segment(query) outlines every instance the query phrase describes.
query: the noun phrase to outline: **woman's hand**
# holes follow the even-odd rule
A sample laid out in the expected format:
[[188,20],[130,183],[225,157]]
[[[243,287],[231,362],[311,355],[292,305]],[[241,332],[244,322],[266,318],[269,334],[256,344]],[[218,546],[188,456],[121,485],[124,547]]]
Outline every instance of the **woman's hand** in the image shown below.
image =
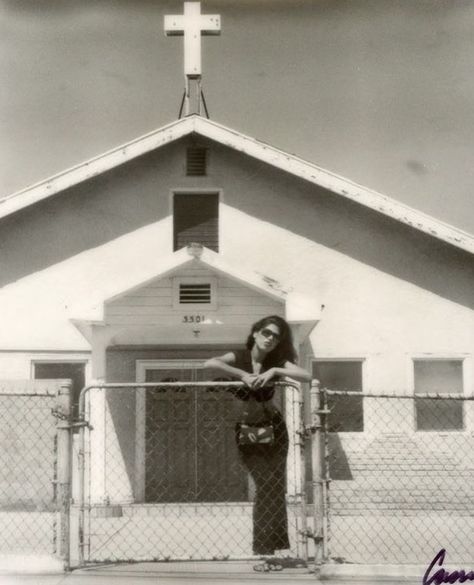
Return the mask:
[[270,368],[270,369],[263,373],[257,376],[254,382],[252,387],[253,389],[257,389],[261,388],[267,384],[271,379],[275,377],[276,373],[276,368]]
[[241,381],[249,388],[254,388],[255,386],[254,385],[258,377],[256,374],[253,374],[247,373],[241,377]]

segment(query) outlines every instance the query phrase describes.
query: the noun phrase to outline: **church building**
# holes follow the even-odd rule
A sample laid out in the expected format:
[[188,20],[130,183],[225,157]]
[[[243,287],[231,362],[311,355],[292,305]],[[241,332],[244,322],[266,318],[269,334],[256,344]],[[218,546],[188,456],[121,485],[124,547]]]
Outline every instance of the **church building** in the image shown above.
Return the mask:
[[[1,200],[0,205],[0,314],[0,370],[2,379],[70,378],[73,382],[74,416],[78,418],[80,389],[105,383],[200,382],[219,377],[202,369],[205,359],[242,346],[253,322],[267,315],[280,315],[290,323],[301,364],[326,388],[364,393],[381,393],[414,397],[395,410],[390,403],[351,395],[331,417],[332,455],[344,458],[346,471],[333,478],[333,494],[341,494],[362,468],[396,443],[402,453],[409,443],[426,460],[431,435],[474,434],[474,413],[470,403],[452,402],[434,413],[415,397],[430,392],[473,396],[474,311],[474,237],[415,209],[208,118],[201,93],[200,34],[220,34],[220,17],[201,14],[199,3],[185,3],[185,14],[164,19],[167,35],[185,35],[185,90],[180,119]],[[106,391],[90,390],[86,405],[92,426],[88,448],[95,452],[85,473],[87,498],[100,524],[123,521],[127,510],[148,510],[175,502],[193,506],[194,514],[205,517],[207,502],[229,505],[252,500],[246,479],[235,474],[231,431],[218,436],[230,445],[222,458],[208,450],[207,470],[196,478],[201,448],[198,430],[206,426],[205,397],[193,392],[180,419],[174,406],[189,395],[174,390],[158,392],[119,389]],[[214,392],[212,402],[232,429],[232,411],[227,394]],[[162,422],[157,432],[170,446],[172,457],[150,431],[150,411]],[[289,485],[288,494],[297,498],[302,490],[312,491],[308,460],[305,485]],[[303,421],[309,422],[309,388],[303,386],[297,395],[302,398]],[[206,476],[217,465],[221,497],[215,495]],[[166,492],[159,491],[153,472],[170,477]],[[189,455],[182,467],[177,465],[179,451]],[[302,421],[297,418],[291,422],[294,438]],[[111,558],[105,544],[96,557]],[[82,491],[80,475],[75,475],[75,490]],[[118,558],[129,558],[134,552],[119,553]],[[378,451],[369,451],[376,436]],[[246,543],[239,555],[249,554]]]

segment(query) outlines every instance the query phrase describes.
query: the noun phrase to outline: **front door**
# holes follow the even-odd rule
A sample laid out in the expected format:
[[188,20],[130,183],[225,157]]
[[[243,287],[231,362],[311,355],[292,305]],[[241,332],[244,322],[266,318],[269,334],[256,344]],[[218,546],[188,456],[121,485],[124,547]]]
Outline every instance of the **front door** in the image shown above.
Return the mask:
[[[206,387],[183,387],[160,387],[147,389],[145,393],[145,456],[144,493],[146,502],[232,502],[248,500],[247,476],[239,461],[234,438],[234,427],[238,416],[239,406],[237,400],[225,389]],[[140,379],[147,382],[181,381],[186,382],[213,380],[222,376],[218,372],[204,371],[201,360],[167,360],[143,364]]]

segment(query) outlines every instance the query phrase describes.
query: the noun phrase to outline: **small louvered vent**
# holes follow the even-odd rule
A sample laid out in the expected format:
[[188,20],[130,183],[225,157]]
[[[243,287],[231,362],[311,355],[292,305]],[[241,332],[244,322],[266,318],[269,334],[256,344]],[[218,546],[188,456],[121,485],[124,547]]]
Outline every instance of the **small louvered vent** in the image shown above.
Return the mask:
[[205,148],[197,147],[188,147],[186,153],[186,174],[189,176],[201,176],[206,175],[207,151]]
[[179,286],[179,304],[211,304],[211,283],[199,284],[187,284],[181,283]]

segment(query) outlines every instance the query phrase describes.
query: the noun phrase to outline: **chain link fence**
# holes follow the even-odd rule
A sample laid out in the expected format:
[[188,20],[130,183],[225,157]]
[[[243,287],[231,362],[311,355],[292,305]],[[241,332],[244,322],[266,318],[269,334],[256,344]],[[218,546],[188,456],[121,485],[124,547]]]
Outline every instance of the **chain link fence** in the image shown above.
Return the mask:
[[[48,380],[34,381],[0,381],[0,494],[0,555],[49,555],[64,556],[65,522],[61,476],[64,471],[64,446],[58,432],[58,420],[63,414],[60,409],[61,391],[68,393],[67,381]],[[62,452],[61,460],[58,466],[58,452]]]
[[[243,384],[222,381],[206,382],[166,382],[131,384],[108,384],[83,391],[82,409],[85,422],[75,451],[79,468],[74,500],[79,516],[79,531],[81,535],[79,564],[114,561],[237,559],[252,558],[255,553],[255,540],[270,534],[281,534],[281,554],[307,559],[304,461],[303,442],[302,397],[297,386],[289,383],[275,390],[275,400],[284,416],[288,433],[286,459],[271,458],[263,469],[265,477],[256,475],[251,462],[244,460],[236,445],[235,435],[241,407],[235,394]],[[254,534],[253,524],[257,524],[260,536]],[[286,524],[288,528],[289,543],[285,543]]]
[[471,562],[474,543],[474,441],[473,433],[474,399],[455,394],[392,395],[323,390],[314,392],[312,405],[320,459],[315,462],[315,471],[320,473],[315,499],[320,519],[320,532],[324,543],[322,562],[425,564],[441,549],[447,549],[450,563]]
[[[291,384],[277,388],[276,402],[285,419],[288,439],[283,472],[265,468],[265,484],[259,484],[260,479],[236,447],[235,426],[241,412],[236,394],[238,384],[225,381],[205,382],[151,382],[136,384],[107,384],[82,391],[82,419],[71,423],[69,393],[63,381],[0,382],[1,451],[0,508],[0,554],[50,554],[62,558],[69,567],[69,550],[73,551],[73,566],[105,561],[247,559],[264,553],[255,549],[255,524],[262,533],[288,533],[288,544],[281,538],[279,554],[306,560],[314,556],[316,565],[327,563],[357,563],[426,564],[440,549],[447,549],[450,563],[470,563],[474,542],[474,399],[456,394],[395,395],[324,390],[313,384],[308,402],[312,416],[309,426],[304,426],[302,393]],[[273,497],[261,502],[256,523],[258,488],[263,486]],[[283,507],[272,506],[283,492]],[[71,469],[73,484],[71,509],[70,491]],[[283,482],[282,492],[274,489]]]

